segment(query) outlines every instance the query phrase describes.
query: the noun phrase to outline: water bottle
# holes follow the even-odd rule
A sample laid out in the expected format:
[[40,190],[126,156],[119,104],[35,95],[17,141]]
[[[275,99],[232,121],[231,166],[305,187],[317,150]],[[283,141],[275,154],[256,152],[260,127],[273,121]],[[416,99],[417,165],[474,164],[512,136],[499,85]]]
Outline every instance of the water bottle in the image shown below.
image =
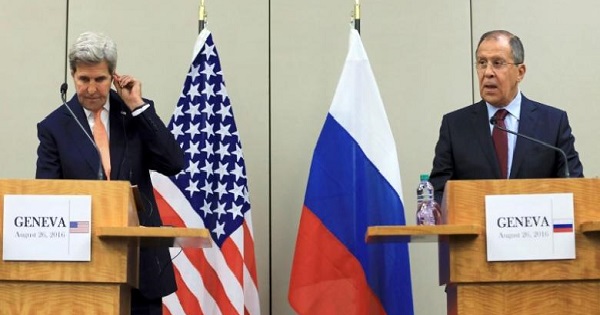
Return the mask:
[[417,188],[417,210],[416,215],[417,221],[417,225],[434,225],[441,224],[441,213],[439,205],[434,199],[434,189],[432,185],[429,181],[429,177],[428,174],[420,174],[420,182]]

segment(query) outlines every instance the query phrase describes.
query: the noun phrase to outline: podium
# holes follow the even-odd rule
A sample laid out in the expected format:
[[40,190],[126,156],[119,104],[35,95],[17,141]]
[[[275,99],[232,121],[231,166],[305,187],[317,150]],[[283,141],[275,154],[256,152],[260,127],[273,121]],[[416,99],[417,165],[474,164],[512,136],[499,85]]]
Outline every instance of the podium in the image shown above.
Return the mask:
[[[513,315],[546,314],[600,314],[600,209],[600,179],[523,179],[519,180],[491,180],[449,181],[446,185],[442,207],[444,225],[434,226],[371,226],[367,232],[367,242],[386,241],[396,241],[409,238],[413,240],[427,237],[439,239],[439,249],[440,285],[446,285],[448,314],[468,315],[479,314],[493,315],[508,314]],[[531,194],[546,194],[550,193],[573,193],[574,211],[574,227],[576,247],[576,260],[555,260],[487,262],[485,223],[485,195]]]
[[[138,284],[138,262],[140,242],[153,246],[160,246],[176,238],[182,238],[204,247],[210,246],[210,235],[206,229],[171,228],[163,227],[139,227],[133,192],[129,182],[122,181],[46,180],[0,180],[0,191],[3,195],[91,195],[92,210],[91,239],[91,262],[35,261],[0,261],[0,314],[48,315],[65,314],[130,314],[130,289]],[[3,245],[4,202],[2,198],[0,209],[0,253]]]

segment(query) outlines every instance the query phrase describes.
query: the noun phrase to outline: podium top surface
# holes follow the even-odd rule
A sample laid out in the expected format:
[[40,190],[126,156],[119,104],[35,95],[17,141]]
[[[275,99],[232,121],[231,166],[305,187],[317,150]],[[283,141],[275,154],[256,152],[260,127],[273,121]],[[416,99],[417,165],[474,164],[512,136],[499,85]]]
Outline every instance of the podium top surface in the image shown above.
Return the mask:
[[[366,238],[366,242],[369,243],[381,241],[387,241],[404,240],[408,241],[415,238],[420,241],[425,240],[437,241],[437,236],[477,236],[483,233],[484,231],[483,227],[476,225],[436,225],[432,226],[424,225],[414,225],[410,226],[372,226],[367,229]],[[430,238],[423,239],[423,237],[428,237]]]
[[143,244],[149,244],[159,245],[172,243],[177,247],[211,247],[211,238],[210,233],[207,229],[201,228],[156,227],[151,227],[140,226],[136,227],[100,227],[96,228],[96,236],[102,239],[119,239],[123,238],[140,239]]

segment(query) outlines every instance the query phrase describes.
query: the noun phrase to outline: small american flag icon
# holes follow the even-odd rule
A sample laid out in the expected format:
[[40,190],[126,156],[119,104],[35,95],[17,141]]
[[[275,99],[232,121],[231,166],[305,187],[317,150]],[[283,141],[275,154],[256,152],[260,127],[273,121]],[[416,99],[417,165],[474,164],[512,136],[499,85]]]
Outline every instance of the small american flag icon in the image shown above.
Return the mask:
[[89,221],[70,221],[70,225],[69,232],[72,233],[88,233],[89,231]]

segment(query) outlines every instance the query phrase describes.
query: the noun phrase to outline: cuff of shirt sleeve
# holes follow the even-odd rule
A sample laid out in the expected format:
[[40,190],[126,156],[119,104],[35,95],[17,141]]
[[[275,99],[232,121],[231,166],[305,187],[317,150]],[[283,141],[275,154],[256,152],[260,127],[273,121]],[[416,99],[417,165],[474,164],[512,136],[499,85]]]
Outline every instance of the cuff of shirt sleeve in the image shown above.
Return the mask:
[[145,103],[135,108],[132,112],[132,116],[137,116],[141,114],[143,112],[148,108],[150,107],[150,104]]

